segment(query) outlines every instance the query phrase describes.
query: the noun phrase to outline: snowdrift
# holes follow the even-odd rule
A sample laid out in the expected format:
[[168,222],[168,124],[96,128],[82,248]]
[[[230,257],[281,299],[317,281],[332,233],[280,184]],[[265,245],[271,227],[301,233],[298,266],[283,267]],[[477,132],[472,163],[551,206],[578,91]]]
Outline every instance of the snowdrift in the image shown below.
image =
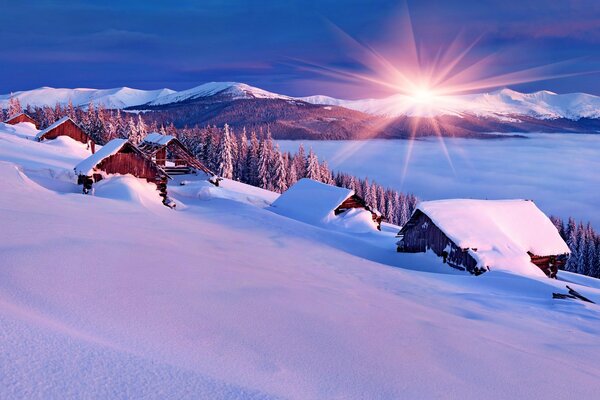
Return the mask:
[[[565,300],[552,300],[552,292],[565,291],[565,282],[491,271],[480,277],[428,273],[401,268],[407,260],[372,236],[344,234],[302,223],[246,202],[251,195],[269,202],[278,196],[224,180],[223,193],[237,191],[239,200],[198,199],[201,183],[169,187],[187,206],[177,212],[160,205],[150,210],[135,197],[146,190],[128,177],[113,177],[102,182],[103,195],[62,194],[42,188],[32,180],[40,170],[69,171],[85,157],[73,148],[34,142],[0,128],[0,327],[0,398],[130,398],[291,399],[342,398],[346,399],[451,398],[471,399],[540,398],[595,398],[600,390],[599,348],[600,312],[597,305]],[[600,302],[600,288],[568,283],[588,297]],[[386,228],[377,235],[392,244],[394,233]]]

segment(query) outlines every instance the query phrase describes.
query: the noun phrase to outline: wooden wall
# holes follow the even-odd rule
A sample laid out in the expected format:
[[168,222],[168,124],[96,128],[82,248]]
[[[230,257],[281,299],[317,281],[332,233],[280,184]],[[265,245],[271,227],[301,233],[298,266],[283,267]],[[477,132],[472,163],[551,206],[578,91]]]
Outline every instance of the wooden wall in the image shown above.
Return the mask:
[[96,168],[110,174],[131,174],[136,177],[145,179],[149,182],[156,183],[156,181],[160,179],[162,175],[153,163],[149,160],[144,158],[138,154],[133,152],[125,152],[115,154],[103,160]]
[[29,116],[25,114],[20,114],[20,115],[13,117],[6,121],[6,123],[14,125],[20,123],[24,122],[28,122],[33,124],[37,127],[37,123]]
[[480,274],[484,270],[477,267],[477,262],[467,251],[462,249],[456,245],[439,229],[427,215],[418,210],[402,230],[404,234],[398,247],[398,252],[407,252],[411,253],[422,252],[426,252],[429,248],[438,256],[446,259],[445,261],[451,266],[458,269],[465,270],[475,274]]
[[347,199],[339,206],[334,210],[334,214],[337,215],[349,209],[356,208],[361,208],[371,212],[372,217],[373,221],[377,224],[377,229],[381,231],[382,216],[372,211],[366,204],[362,198],[356,195],[353,195]]
[[47,132],[43,135],[42,139],[47,139],[49,140],[54,139],[60,136],[68,136],[75,140],[80,142],[86,144],[90,142],[91,149],[93,154],[95,151],[95,142],[78,126],[70,120],[68,120],[51,130]]

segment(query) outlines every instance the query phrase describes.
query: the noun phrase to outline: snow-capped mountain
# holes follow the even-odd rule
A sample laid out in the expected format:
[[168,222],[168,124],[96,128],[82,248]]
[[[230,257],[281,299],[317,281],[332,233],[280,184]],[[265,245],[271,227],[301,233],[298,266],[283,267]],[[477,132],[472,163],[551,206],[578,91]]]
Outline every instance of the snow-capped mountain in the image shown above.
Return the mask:
[[[401,94],[379,99],[344,100],[322,95],[303,97],[292,97],[271,92],[242,83],[234,82],[209,82],[188,90],[174,91],[169,89],[149,90],[132,89],[127,87],[108,89],[58,89],[46,87],[28,91],[17,92],[13,94],[24,105],[29,104],[33,106],[52,105],[56,103],[66,104],[70,101],[76,106],[85,106],[91,102],[103,105],[108,108],[122,108],[147,106],[154,108],[167,105],[181,104],[204,100],[214,100],[214,102],[233,101],[242,99],[293,100],[319,105],[344,107],[371,115],[389,117],[441,116],[445,115],[460,116],[467,114],[471,116],[497,118],[505,120],[518,116],[526,116],[538,119],[549,120],[562,118],[576,121],[582,118],[600,119],[600,97],[583,93],[557,94],[546,90],[533,93],[522,93],[509,89],[503,89],[487,93],[446,96],[433,96],[425,100]],[[0,95],[0,107],[6,108],[11,94]]]
[[[169,95],[176,92],[166,88],[155,90],[143,90],[124,87],[109,89],[78,88],[74,89],[62,88],[41,87],[37,89],[12,93],[12,95],[19,100],[22,105],[41,106],[47,105],[52,106],[57,103],[65,105],[71,101],[74,106],[86,106],[92,102],[97,105],[102,105],[107,108],[125,108],[150,102],[160,97]],[[0,95],[0,107],[5,108],[7,107],[11,94]]]
[[147,103],[139,103],[153,106],[184,102],[218,95],[230,100],[247,99],[282,99],[289,100],[293,98],[270,92],[241,83],[233,82],[209,82],[191,89],[175,92],[161,96]]
[[416,99],[408,95],[400,94],[380,99],[343,100],[321,95],[305,97],[300,99],[313,104],[335,105],[371,114],[389,117],[412,116],[422,116],[459,115],[467,114],[484,117],[528,116],[540,119],[551,119],[564,118],[572,120],[577,120],[583,118],[600,118],[600,97],[582,93],[558,94],[548,91],[541,91],[533,93],[522,93],[509,89],[502,89],[488,93],[447,96],[434,96],[426,100]]

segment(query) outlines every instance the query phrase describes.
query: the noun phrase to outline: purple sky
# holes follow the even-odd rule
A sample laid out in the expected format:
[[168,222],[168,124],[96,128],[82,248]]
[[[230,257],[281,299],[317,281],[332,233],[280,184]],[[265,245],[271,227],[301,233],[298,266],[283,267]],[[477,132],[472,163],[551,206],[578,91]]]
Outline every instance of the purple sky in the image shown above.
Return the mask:
[[[239,81],[277,92],[293,95],[325,94],[348,98],[381,95],[381,90],[367,85],[350,85],[299,67],[296,60],[359,72],[364,68],[349,56],[349,50],[332,27],[332,22],[356,39],[375,47],[393,49],[395,45],[394,27],[403,11],[400,1],[354,0],[218,1],[214,0],[169,2],[152,0],[75,2],[58,0],[34,1],[0,0],[0,93],[46,86],[61,87],[94,87],[103,88],[125,86],[147,89],[166,87],[178,90],[192,87],[207,81]],[[481,39],[470,55],[476,58],[498,52],[498,59],[490,73],[498,74],[524,68],[570,60],[558,73],[600,71],[600,1],[482,0],[451,1],[422,0],[407,2],[418,43],[426,51],[435,51],[461,33],[466,43],[482,35]],[[518,90],[529,91],[547,89],[561,93],[579,91],[600,95],[600,74],[596,73],[511,86]]]

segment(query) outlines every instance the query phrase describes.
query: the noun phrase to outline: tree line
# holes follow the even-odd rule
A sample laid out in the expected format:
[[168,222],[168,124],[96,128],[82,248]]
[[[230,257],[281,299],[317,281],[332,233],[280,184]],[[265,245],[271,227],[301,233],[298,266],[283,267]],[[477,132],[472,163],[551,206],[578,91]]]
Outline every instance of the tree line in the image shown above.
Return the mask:
[[[236,133],[226,124],[222,129],[214,126],[177,129],[172,123],[159,126],[156,120],[147,123],[142,114],[110,110],[92,103],[85,109],[68,104],[62,105],[22,108],[17,98],[12,97],[6,110],[0,108],[0,117],[5,120],[24,111],[36,121],[40,129],[44,129],[64,116],[68,116],[76,122],[99,144],[103,144],[115,138],[126,138],[138,145],[150,131],[177,136],[201,162],[221,176],[280,193],[304,177],[353,190],[370,206],[381,212],[388,222],[401,226],[408,221],[419,199],[413,194],[401,193],[393,189],[385,187],[367,178],[362,179],[343,172],[333,172],[328,166],[326,161],[320,161],[311,148],[307,153],[301,143],[295,153],[281,151],[278,145],[273,141],[269,129],[255,128],[248,134],[245,128]],[[571,254],[565,267],[567,271],[600,278],[600,236],[589,223],[577,222],[570,217],[565,224],[558,216],[550,218],[571,250]]]
[[566,223],[559,217],[551,216],[550,218],[562,237],[569,247],[571,254],[564,268],[564,270],[594,277],[600,279],[600,236],[593,228],[589,222],[585,225],[581,220],[578,224],[574,218],[569,217]]

